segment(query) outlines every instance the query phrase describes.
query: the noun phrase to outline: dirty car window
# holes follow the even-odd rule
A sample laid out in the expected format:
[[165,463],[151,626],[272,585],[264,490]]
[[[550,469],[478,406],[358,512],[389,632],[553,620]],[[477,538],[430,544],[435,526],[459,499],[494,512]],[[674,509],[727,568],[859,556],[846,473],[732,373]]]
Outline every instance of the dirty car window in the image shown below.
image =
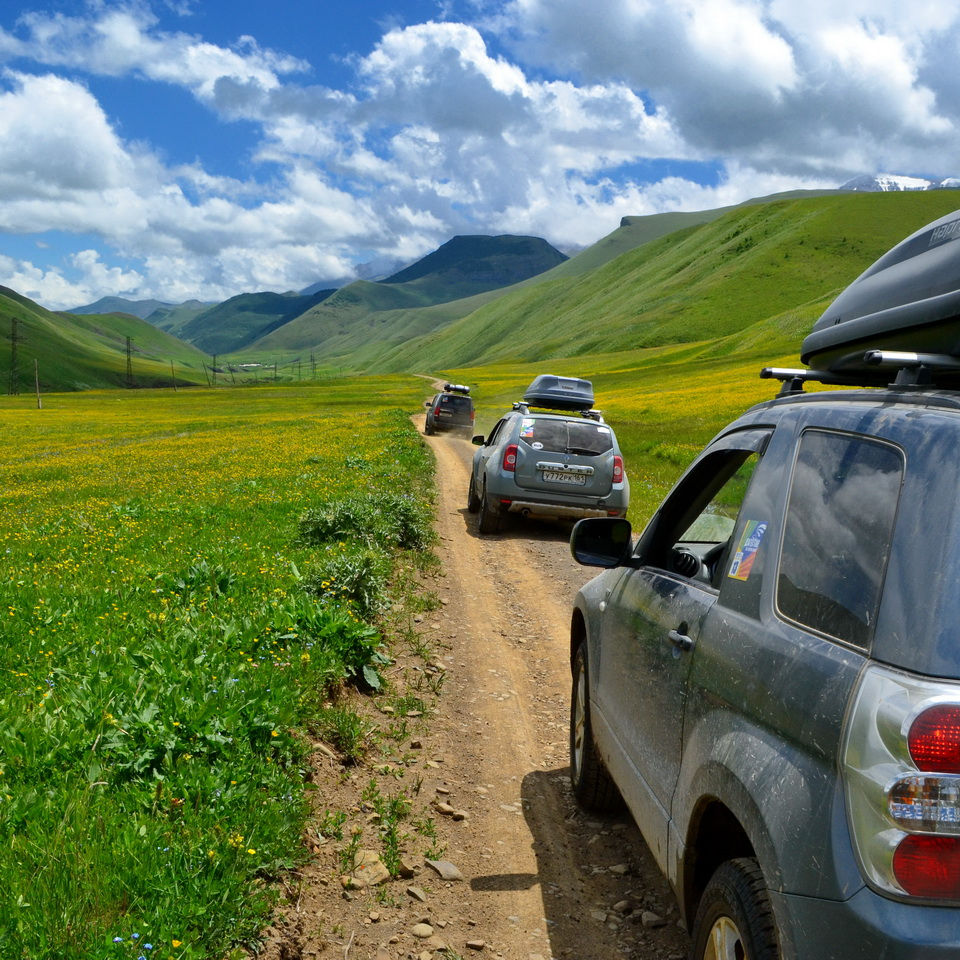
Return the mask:
[[891,539],[903,473],[903,456],[896,447],[862,438],[811,430],[802,436],[789,498],[777,586],[777,607],[786,618],[825,634],[865,648],[872,636]]
[[613,445],[610,427],[590,421],[569,421],[531,417],[527,417],[521,422],[520,439],[535,449],[549,452],[574,453],[589,455],[597,455],[605,453],[611,449]]

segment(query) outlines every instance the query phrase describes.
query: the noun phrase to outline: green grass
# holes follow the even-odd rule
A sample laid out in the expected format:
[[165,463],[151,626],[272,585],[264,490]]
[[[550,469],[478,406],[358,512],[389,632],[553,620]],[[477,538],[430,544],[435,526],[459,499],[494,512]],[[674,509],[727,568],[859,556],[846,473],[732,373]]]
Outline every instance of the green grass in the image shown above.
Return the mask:
[[[0,430],[8,441],[0,468],[0,878],[0,958],[212,957],[254,940],[272,906],[272,881],[298,862],[307,808],[304,777],[312,735],[327,734],[346,759],[360,759],[368,731],[338,691],[377,685],[385,652],[378,610],[387,605],[391,565],[417,563],[428,524],[431,460],[408,418],[422,391],[418,380],[378,378],[307,387],[62,394],[48,397],[41,411],[26,397],[0,398]],[[384,578],[363,584],[363,594],[312,588],[332,559],[362,552],[375,556]],[[300,518],[328,507],[343,514],[354,499],[365,507],[353,528],[301,537]],[[383,506],[405,494],[402,525]]]
[[960,197],[956,190],[890,194],[846,194],[778,200],[731,209],[718,218],[655,238],[579,276],[557,276],[553,271],[538,285],[509,291],[466,316],[376,358],[379,369],[422,370],[581,356],[731,336],[790,312],[806,314],[814,305],[824,305],[884,252],[919,227],[957,208]]

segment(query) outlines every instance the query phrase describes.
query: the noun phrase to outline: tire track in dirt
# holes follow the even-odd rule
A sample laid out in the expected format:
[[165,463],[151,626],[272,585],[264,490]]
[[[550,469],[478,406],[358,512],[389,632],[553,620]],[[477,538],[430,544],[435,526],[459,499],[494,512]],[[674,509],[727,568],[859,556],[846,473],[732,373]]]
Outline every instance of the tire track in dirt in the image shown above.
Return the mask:
[[[445,645],[450,689],[444,691],[445,708],[432,737],[452,765],[449,788],[470,812],[469,842],[451,849],[451,858],[462,857],[469,867],[473,917],[495,951],[508,958],[664,958],[684,956],[687,938],[677,927],[674,902],[632,823],[626,817],[612,821],[592,821],[574,806],[567,783],[567,723],[570,681],[568,628],[573,594],[594,573],[577,565],[568,554],[569,527],[527,523],[508,524],[502,534],[481,538],[465,506],[473,447],[463,441],[443,435],[427,439],[437,459],[437,527],[445,576],[439,591],[445,602],[436,626]],[[644,910],[670,921],[654,929],[642,926]]]

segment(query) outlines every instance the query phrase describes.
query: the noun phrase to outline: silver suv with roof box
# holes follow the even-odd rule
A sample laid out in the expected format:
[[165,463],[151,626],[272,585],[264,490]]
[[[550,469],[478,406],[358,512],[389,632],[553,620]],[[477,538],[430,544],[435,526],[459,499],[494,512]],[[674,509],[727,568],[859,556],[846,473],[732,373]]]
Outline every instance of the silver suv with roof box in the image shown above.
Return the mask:
[[[583,519],[574,529],[570,544],[579,562],[608,568],[576,596],[571,624],[571,779],[578,801],[594,810],[625,802],[674,891],[692,938],[693,960],[956,960],[960,955],[960,588],[960,210],[911,236],[858,278],[826,311],[802,345],[802,359],[818,369],[764,370],[783,384],[779,396],[748,411],[718,434],[689,467],[635,542],[627,521]],[[876,388],[804,393],[806,381]]]
[[484,534],[499,531],[503,518],[509,515],[542,518],[624,517],[629,504],[629,484],[614,432],[593,407],[594,396],[591,382],[575,378],[541,375],[532,382],[520,403],[498,421],[487,437],[477,436],[472,439],[479,448],[474,455],[468,492],[468,511],[479,514],[479,531]]

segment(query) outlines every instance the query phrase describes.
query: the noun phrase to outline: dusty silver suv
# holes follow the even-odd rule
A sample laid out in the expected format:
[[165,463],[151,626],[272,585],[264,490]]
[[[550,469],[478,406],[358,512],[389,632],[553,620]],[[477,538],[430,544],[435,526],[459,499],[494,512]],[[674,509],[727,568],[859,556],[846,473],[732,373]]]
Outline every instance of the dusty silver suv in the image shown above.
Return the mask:
[[468,491],[468,511],[479,514],[479,532],[496,533],[506,515],[557,519],[607,516],[624,517],[629,504],[629,483],[614,431],[592,407],[594,393],[588,381],[550,376],[537,378],[520,401],[496,424],[488,436],[474,436],[475,451]]
[[[694,959],[921,960],[960,957],[960,509],[960,390],[960,212],[911,237],[851,286],[805,341],[803,357],[824,370],[766,370],[785,384],[778,398],[753,408],[721,432],[690,466],[635,542],[627,521],[587,519],[576,524],[570,543],[579,562],[609,568],[578,592],[571,620],[571,776],[575,795],[586,807],[606,809],[624,800],[674,890],[692,934]],[[887,388],[805,393],[803,382],[873,383],[893,380]],[[903,349],[915,323],[926,347],[941,352],[911,353]]]

